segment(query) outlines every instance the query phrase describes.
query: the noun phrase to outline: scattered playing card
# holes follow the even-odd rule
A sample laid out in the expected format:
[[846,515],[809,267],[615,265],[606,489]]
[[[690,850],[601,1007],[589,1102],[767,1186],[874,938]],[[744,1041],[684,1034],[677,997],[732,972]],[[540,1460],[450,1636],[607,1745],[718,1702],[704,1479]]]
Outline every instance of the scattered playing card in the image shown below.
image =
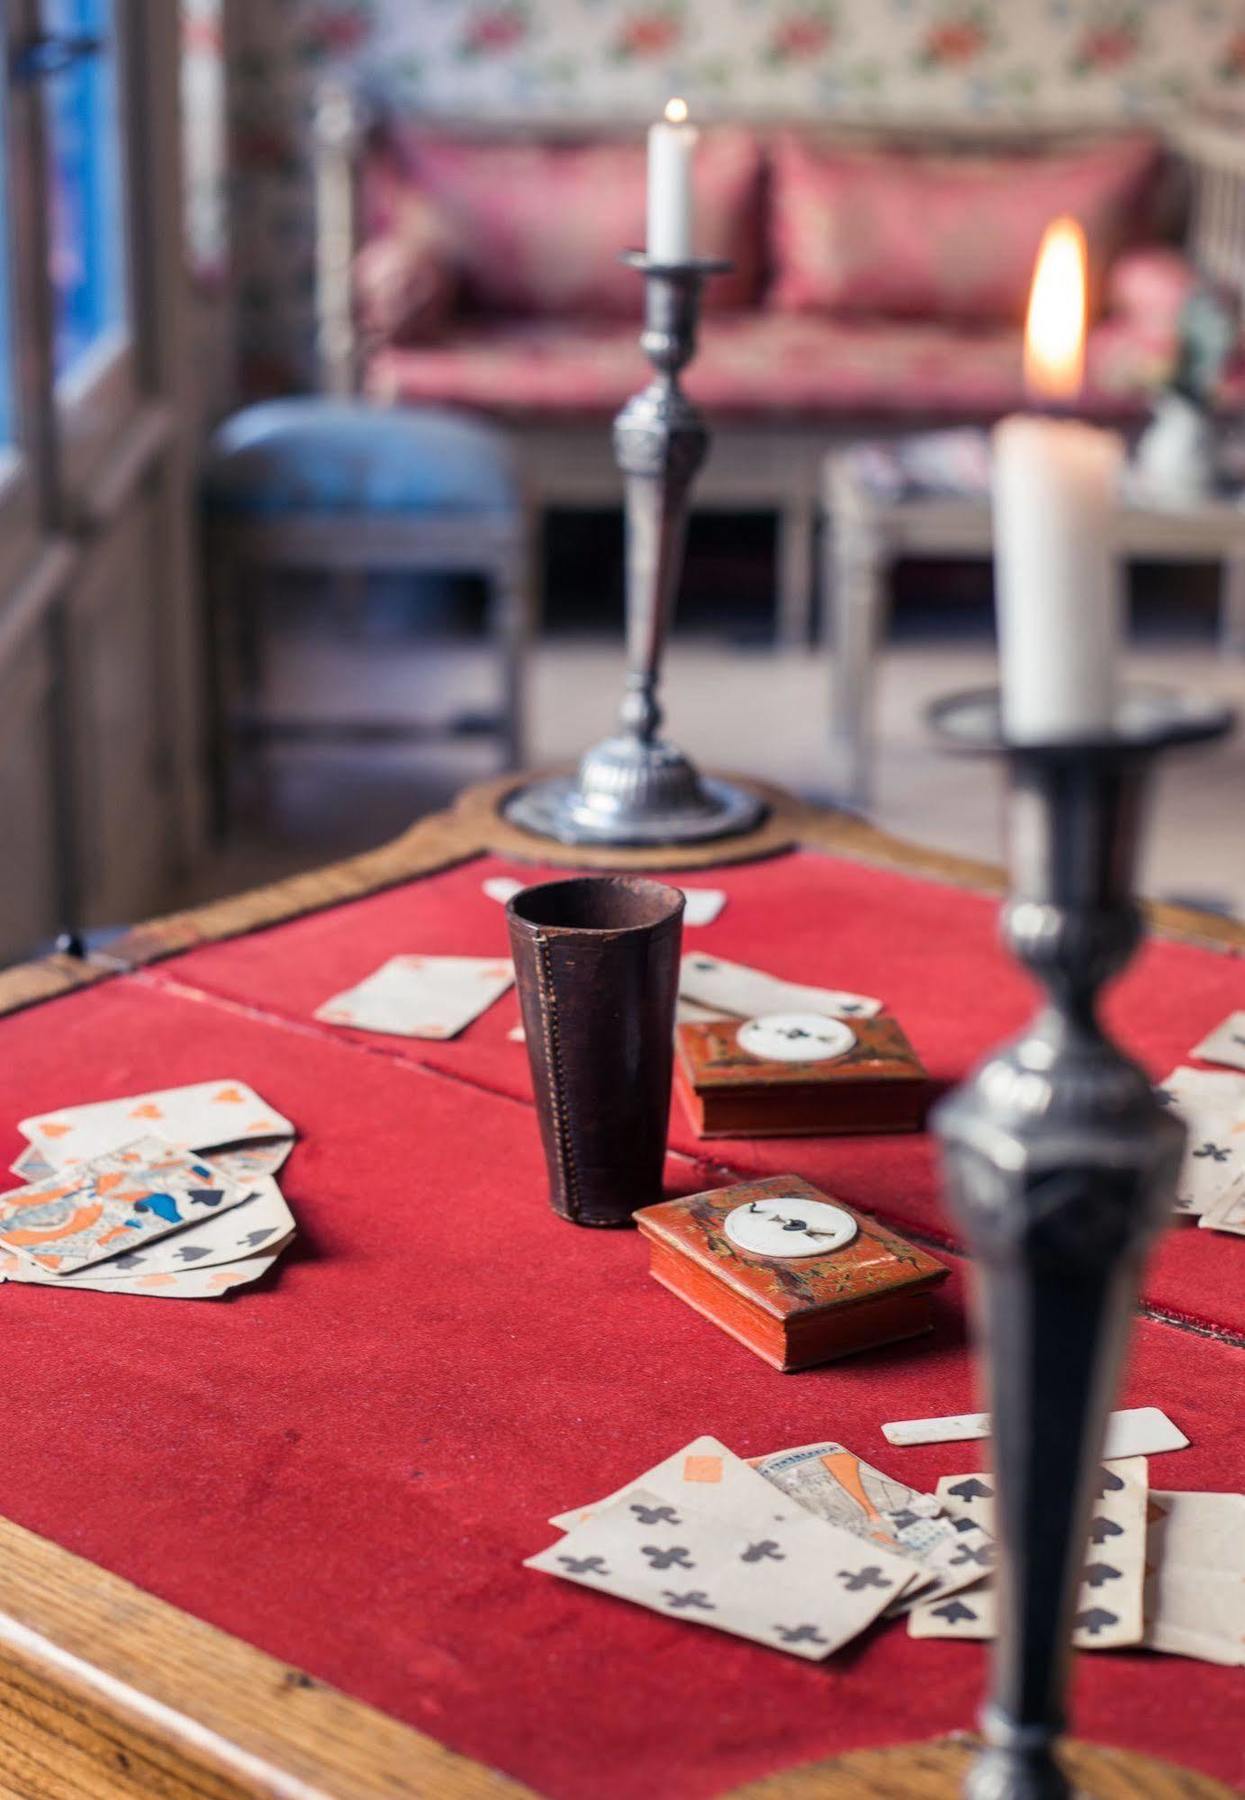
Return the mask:
[[[98,1279],[111,1281],[139,1275],[171,1274],[220,1266],[263,1254],[289,1242],[295,1230],[295,1220],[275,1180],[264,1178],[247,1184],[252,1196],[223,1214],[215,1214],[176,1233],[113,1257],[105,1268],[88,1272]],[[57,1286],[75,1286],[82,1282],[84,1276],[67,1273],[56,1277]],[[219,1162],[205,1160],[204,1166],[219,1170]]]
[[808,1510],[872,1544],[880,1544],[918,1565],[918,1580],[896,1606],[905,1611],[918,1591],[923,1600],[955,1592],[979,1582],[993,1564],[993,1542],[983,1527],[950,1518],[936,1498],[879,1471],[837,1443],[828,1442],[790,1449],[752,1460],[752,1466],[769,1481]]
[[150,1273],[113,1277],[96,1270],[81,1278],[67,1279],[39,1275],[33,1271],[15,1271],[10,1267],[0,1271],[0,1277],[23,1284],[88,1290],[108,1293],[194,1300],[218,1298],[235,1289],[259,1280],[277,1261],[285,1245],[278,1244],[265,1254],[231,1262],[228,1266],[174,1273]]
[[147,1137],[0,1197],[0,1246],[28,1259],[35,1266],[56,1276],[102,1262],[203,1219],[225,1213],[247,1200],[249,1190],[202,1161],[158,1138]]
[[233,1148],[212,1151],[210,1158],[214,1165],[239,1182],[257,1181],[274,1176],[283,1167],[294,1147],[293,1139],[272,1142],[248,1144]]
[[748,1019],[774,1013],[812,1013],[846,1018],[872,1017],[881,1011],[881,1001],[867,996],[787,982],[752,968],[694,952],[682,958],[679,989],[681,998],[707,1008],[710,1016],[732,1015]]
[[453,1038],[512,985],[514,976],[511,962],[494,958],[405,955],[394,957],[355,987],[333,997],[316,1011],[315,1017],[323,1022],[394,1035],[434,1039]]
[[[1103,1465],[1091,1519],[1087,1557],[1074,1621],[1073,1644],[1082,1649],[1107,1649],[1140,1643],[1143,1633],[1142,1593],[1146,1556],[1147,1464],[1143,1457]],[[909,1616],[909,1634],[915,1637],[990,1638],[997,1627],[996,1593],[988,1581],[952,1597],[918,1601]],[[994,1533],[994,1483],[988,1474],[944,1477],[935,1492],[948,1512]]]
[[[1159,1453],[1186,1447],[1189,1439],[1158,1407],[1117,1410],[1109,1415],[1103,1452],[1104,1460]],[[899,1446],[980,1439],[990,1436],[991,1424],[988,1412],[884,1423],[880,1429],[889,1444]]]
[[10,1165],[10,1171],[21,1179],[25,1183],[32,1183],[41,1180],[55,1172],[55,1166],[38,1146],[29,1144]]
[[1245,1175],[1209,1203],[1198,1219],[1198,1227],[1245,1236]]
[[705,926],[711,923],[718,917],[726,903],[727,896],[723,890],[707,888],[695,888],[683,887],[685,900],[684,924],[688,926]]
[[780,1520],[759,1520],[754,1530],[683,1501],[674,1506],[653,1490],[638,1488],[524,1565],[635,1602],[670,1617],[723,1630],[809,1660],[821,1660],[869,1626],[910,1579],[910,1565],[796,1508]]
[[524,884],[516,879],[507,877],[489,877],[482,882],[482,890],[486,896],[503,905],[507,903],[516,894],[523,890]]
[[1179,1067],[1156,1089],[1158,1096],[1186,1123],[1188,1140],[1177,1187],[1175,1212],[1200,1217],[1245,1177],[1245,1076]]
[[1239,1494],[1155,1491],[1149,1497],[1144,1644],[1153,1649],[1228,1665],[1245,1665],[1245,1496]]
[[1231,1014],[1205,1038],[1190,1051],[1190,1055],[1205,1061],[1245,1069],[1245,1011],[1236,1011]]
[[548,1523],[569,1530],[629,1495],[638,1486],[658,1490],[665,1498],[678,1501],[712,1488],[715,1508],[748,1517],[754,1515],[757,1508],[774,1508],[773,1490],[752,1468],[717,1439],[706,1435],[693,1441],[660,1464],[601,1499],[553,1516]]
[[19,1128],[55,1169],[62,1169],[127,1145],[140,1136],[158,1137],[162,1146],[203,1152],[253,1139],[292,1139],[295,1126],[273,1109],[246,1083],[227,1078],[42,1113],[20,1121]]

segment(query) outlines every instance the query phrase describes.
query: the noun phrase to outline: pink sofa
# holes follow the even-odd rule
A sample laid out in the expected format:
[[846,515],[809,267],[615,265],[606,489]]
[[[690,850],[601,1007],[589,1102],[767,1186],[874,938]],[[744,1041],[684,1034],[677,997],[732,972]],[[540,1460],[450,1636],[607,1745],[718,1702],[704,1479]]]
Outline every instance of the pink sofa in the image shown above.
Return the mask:
[[[712,417],[716,447],[698,496],[700,503],[780,510],[780,609],[790,637],[807,630],[818,471],[824,451],[847,434],[991,419],[1022,404],[1021,327],[1035,251],[1048,219],[1067,211],[1084,223],[1093,261],[1094,311],[1084,409],[1095,416],[1133,419],[1172,363],[1177,315],[1196,273],[1172,242],[1171,160],[1159,139],[1135,132],[1089,141],[1054,141],[1039,152],[894,148],[826,141],[803,132],[722,126],[704,130],[697,163],[698,247],[733,259],[734,273],[708,284],[699,351],[686,386]],[[507,422],[527,440],[524,462],[540,502],[590,504],[618,491],[603,424],[649,375],[637,338],[642,282],[617,256],[643,239],[644,149],[637,139],[461,138],[418,125],[390,125],[371,134],[362,161],[362,244],[353,269],[366,392],[387,402],[463,405]]]

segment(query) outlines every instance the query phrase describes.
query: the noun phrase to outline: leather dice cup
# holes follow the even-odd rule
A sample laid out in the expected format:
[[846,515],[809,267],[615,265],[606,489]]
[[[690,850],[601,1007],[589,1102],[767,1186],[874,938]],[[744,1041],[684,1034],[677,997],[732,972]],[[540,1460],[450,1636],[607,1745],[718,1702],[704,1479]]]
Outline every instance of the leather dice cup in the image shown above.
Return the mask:
[[606,1227],[628,1225],[635,1210],[660,1200],[667,1137],[684,896],[678,889],[640,878],[584,876],[525,889],[508,903],[507,914],[525,1035],[554,1211],[576,1224]]

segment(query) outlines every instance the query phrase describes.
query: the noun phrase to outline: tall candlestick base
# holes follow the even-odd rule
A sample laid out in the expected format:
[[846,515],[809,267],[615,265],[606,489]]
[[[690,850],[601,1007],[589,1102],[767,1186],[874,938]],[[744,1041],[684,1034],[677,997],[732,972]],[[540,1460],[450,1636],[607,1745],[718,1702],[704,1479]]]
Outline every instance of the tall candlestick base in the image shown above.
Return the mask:
[[690,758],[661,735],[660,670],[682,566],[690,492],[708,449],[709,435],[701,415],[681,389],[678,375],[694,354],[699,292],[705,278],[731,266],[713,258],[666,265],[635,251],[625,258],[646,277],[646,318],[641,343],[656,371],[653,381],[623,407],[614,424],[615,455],[626,480],[626,572],[628,673],[618,732],[588,752],[575,774],[536,783],[514,794],[504,808],[506,818],[525,830],[569,844],[634,846],[687,843],[739,834],[757,825],[766,808],[757,796],[728,782],[701,777]]
[[930,714],[936,729],[957,748],[998,753],[1008,760],[1011,894],[1004,912],[1004,936],[1011,950],[1046,989],[1046,1003],[1023,1034],[992,1053],[934,1112],[950,1207],[974,1255],[976,1314],[993,1425],[999,1614],[990,1699],[982,1715],[983,1744],[965,1785],[971,1800],[1064,1800],[1072,1791],[1053,1754],[1061,1730],[1075,1608],[1103,1442],[1145,1255],[1169,1214],[1184,1141],[1184,1129],[1156,1098],[1145,1072],[1108,1040],[1096,1016],[1098,991],[1128,963],[1144,931],[1132,888],[1146,789],[1161,751],[1223,736],[1233,721],[1227,709],[1151,690],[1124,696],[1112,731],[1093,741],[1019,745],[1003,740],[997,694],[969,694],[942,702]]

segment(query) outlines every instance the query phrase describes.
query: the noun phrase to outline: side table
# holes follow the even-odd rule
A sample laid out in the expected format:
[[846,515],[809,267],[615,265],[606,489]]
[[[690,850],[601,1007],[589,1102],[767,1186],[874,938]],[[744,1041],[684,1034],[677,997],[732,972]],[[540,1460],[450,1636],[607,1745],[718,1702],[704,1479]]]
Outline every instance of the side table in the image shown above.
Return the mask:
[[[836,803],[860,812],[871,803],[876,662],[887,625],[893,564],[907,554],[928,558],[989,557],[993,543],[988,496],[940,493],[915,485],[898,489],[878,483],[871,454],[861,447],[828,455],[822,467],[823,587],[830,626],[831,790]],[[1223,654],[1245,658],[1245,495],[1164,508],[1128,503],[1119,507],[1117,529],[1120,552],[1126,559],[1177,562],[1218,561],[1221,565],[1219,644]],[[900,445],[895,465],[902,468]]]

